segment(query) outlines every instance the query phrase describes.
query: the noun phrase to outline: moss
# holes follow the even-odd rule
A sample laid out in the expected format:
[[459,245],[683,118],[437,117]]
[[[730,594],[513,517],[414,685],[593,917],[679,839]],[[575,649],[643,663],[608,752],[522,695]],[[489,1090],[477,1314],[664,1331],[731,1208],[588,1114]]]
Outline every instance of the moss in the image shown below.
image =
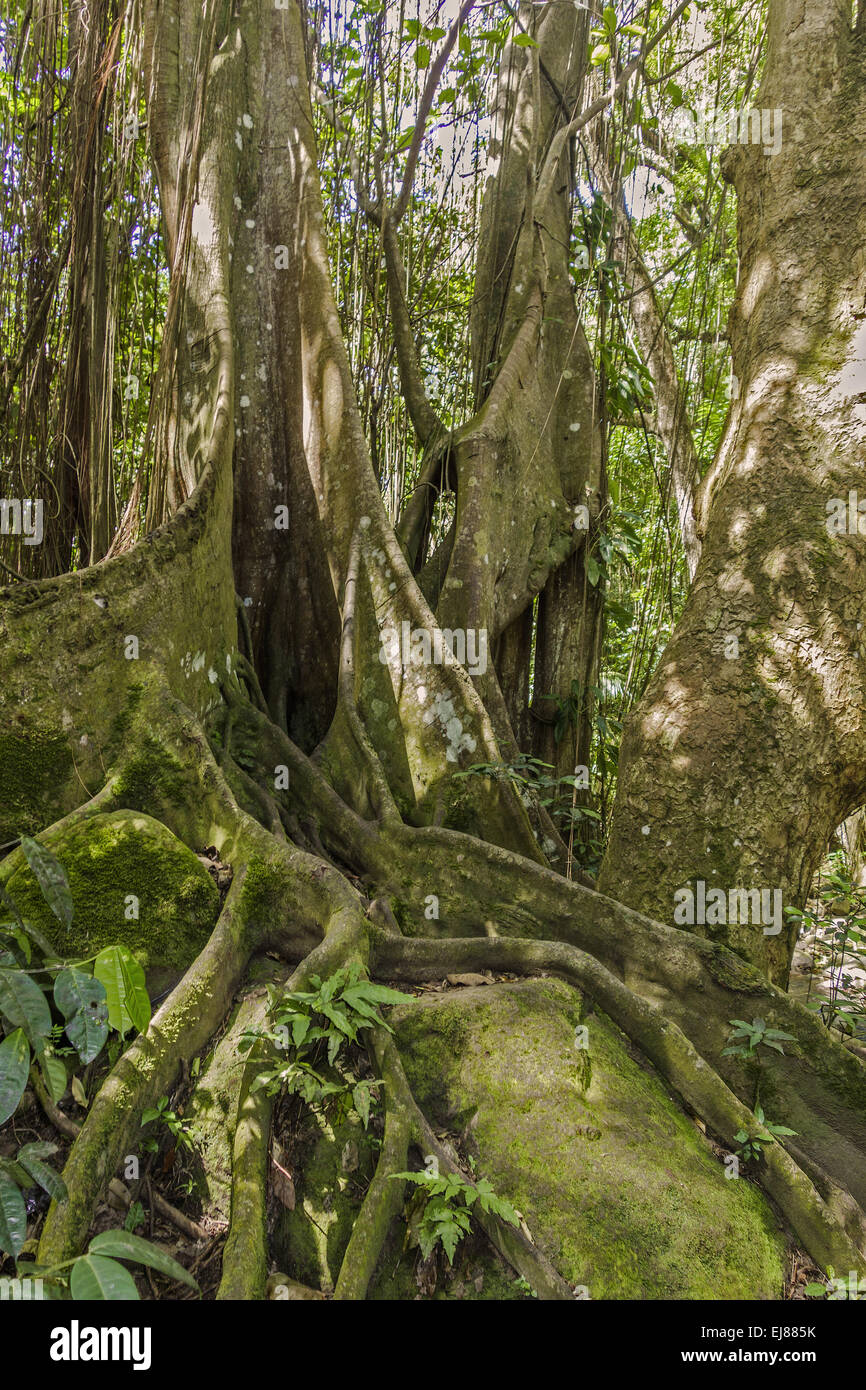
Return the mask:
[[35,729],[18,729],[15,734],[5,733],[0,736],[0,843],[13,839],[22,833],[32,834],[62,809],[58,790],[68,777],[72,764],[72,755],[68,740],[61,734],[48,733]]
[[[284,1209],[278,1219],[272,1242],[274,1256],[280,1266],[289,1269],[298,1281],[328,1293],[333,1292],[356,1217],[375,1169],[377,1155],[368,1132],[350,1117],[330,1124],[321,1116],[310,1116],[306,1138],[306,1153],[296,1165],[296,1202],[293,1210]],[[347,1143],[357,1152],[357,1165],[346,1171],[343,1158]]]
[[143,734],[137,743],[135,754],[124,764],[123,773],[116,779],[114,791],[118,799],[129,806],[141,809],[163,805],[184,805],[189,798],[189,782],[188,771],[179,759],[150,734]]
[[523,1213],[536,1240],[568,1283],[586,1286],[592,1299],[744,1299],[781,1297],[784,1280],[785,1245],[768,1203],[747,1180],[730,1181],[697,1128],[672,1099],[654,1070],[632,1058],[626,1039],[608,1019],[596,1012],[582,1016],[588,1031],[589,1054],[575,1047],[575,992],[559,981],[544,979],[492,986],[425,998],[395,1010],[392,1018],[409,1079],[435,1123],[456,1129],[470,1112],[463,1142],[477,1158],[479,1172]]
[[762,993],[766,987],[766,980],[755,967],[728,948],[708,950],[703,955],[704,963],[710,975],[716,983],[730,990],[750,994]]
[[207,942],[219,910],[219,893],[208,872],[192,852],[165,827],[148,816],[127,810],[91,817],[68,828],[47,833],[43,841],[61,861],[69,880],[75,912],[72,927],[68,932],[51,913],[30,870],[25,866],[13,872],[7,886],[19,909],[43,930],[59,953],[68,958],[89,956],[109,944],[123,943],[129,947],[147,970],[159,967],[184,970]]

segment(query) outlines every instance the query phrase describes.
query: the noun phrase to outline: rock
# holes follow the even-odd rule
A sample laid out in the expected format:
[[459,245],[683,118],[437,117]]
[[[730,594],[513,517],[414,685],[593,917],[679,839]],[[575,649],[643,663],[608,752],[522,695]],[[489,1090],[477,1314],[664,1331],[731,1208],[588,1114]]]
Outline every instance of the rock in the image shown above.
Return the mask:
[[33,920],[63,957],[88,957],[110,944],[126,944],[147,971],[184,971],[206,943],[218,915],[220,892],[196,855],[157,820],[137,812],[124,810],[97,815],[47,834],[42,841],[57,856],[68,875],[75,915],[68,932],[51,913],[28,866],[21,866],[13,873],[5,885],[22,915]]
[[[652,1068],[634,1059],[624,1035],[596,1009],[587,1020],[579,993],[556,979],[537,979],[418,997],[390,1014],[407,1074],[418,1101],[433,1124],[463,1130],[466,1146],[477,1159],[477,1172],[523,1214],[534,1240],[570,1284],[587,1288],[590,1299],[779,1299],[785,1285],[785,1241],[768,1202],[751,1182],[726,1180],[724,1166]],[[577,1025],[588,1027],[588,1049],[574,1046]]]
[[479,973],[469,972],[465,973],[450,974],[446,977],[449,984],[456,986],[465,986],[467,987],[489,985],[493,981],[485,975]]

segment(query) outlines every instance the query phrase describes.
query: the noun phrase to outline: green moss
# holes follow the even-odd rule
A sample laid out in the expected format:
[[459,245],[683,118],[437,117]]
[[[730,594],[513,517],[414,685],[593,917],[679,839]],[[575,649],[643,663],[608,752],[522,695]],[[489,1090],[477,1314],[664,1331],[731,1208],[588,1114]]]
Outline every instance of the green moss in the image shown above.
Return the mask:
[[126,943],[147,970],[159,967],[181,970],[187,967],[207,942],[219,909],[219,892],[207,871],[192,852],[165,827],[148,816],[128,810],[93,816],[64,830],[49,833],[43,840],[61,861],[69,880],[75,911],[73,925],[68,932],[51,913],[30,870],[25,866],[15,871],[6,885],[20,910],[44,931],[60,954],[68,958],[89,956],[109,944]]
[[162,805],[184,805],[189,797],[189,774],[182,762],[151,734],[144,734],[138,740],[135,754],[126,762],[122,773],[115,783],[115,792],[119,801],[136,808],[151,807]]
[[61,807],[59,790],[67,779],[72,765],[72,755],[68,740],[63,735],[22,728],[13,733],[0,734],[0,843],[16,838],[22,833],[31,834],[45,824]]
[[766,980],[756,968],[731,950],[731,948],[707,950],[704,954],[704,963],[709,973],[716,983],[731,990],[749,994],[762,993],[766,987]]
[[412,1087],[435,1123],[459,1130],[471,1114],[463,1137],[482,1174],[523,1213],[538,1243],[568,1283],[586,1286],[592,1299],[744,1299],[781,1297],[784,1281],[785,1244],[763,1194],[744,1179],[731,1181],[693,1122],[678,1107],[655,1072],[632,1056],[627,1040],[608,1019],[594,1011],[580,1018],[588,1030],[589,1053],[575,1046],[576,993],[558,980],[534,980],[429,996],[393,1011],[398,1043]]
[[[306,1152],[296,1166],[296,1202],[293,1210],[283,1209],[278,1220],[272,1243],[274,1256],[280,1266],[289,1269],[298,1281],[328,1293],[333,1292],[342,1262],[363,1197],[375,1170],[377,1155],[368,1132],[348,1117],[331,1125],[321,1116],[310,1116],[306,1136]],[[351,1159],[346,1163],[348,1146]]]

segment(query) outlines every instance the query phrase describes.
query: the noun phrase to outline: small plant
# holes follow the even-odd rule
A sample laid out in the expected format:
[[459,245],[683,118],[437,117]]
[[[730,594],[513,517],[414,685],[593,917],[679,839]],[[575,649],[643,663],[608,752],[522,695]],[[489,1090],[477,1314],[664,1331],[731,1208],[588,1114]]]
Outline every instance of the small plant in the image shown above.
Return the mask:
[[730,1055],[750,1058],[756,1056],[758,1048],[763,1045],[784,1055],[783,1041],[795,1041],[794,1036],[781,1030],[770,1028],[762,1018],[754,1018],[751,1023],[741,1020],[730,1020],[732,1031],[729,1037],[731,1045],[723,1049],[722,1056]]
[[392,1173],[391,1178],[413,1183],[419,1190],[418,1197],[421,1208],[417,1231],[417,1242],[426,1260],[441,1243],[451,1266],[458,1244],[471,1231],[473,1206],[477,1202],[485,1213],[493,1214],[516,1228],[519,1224],[518,1214],[510,1204],[497,1196],[487,1179],[480,1179],[474,1185],[458,1174],[440,1175],[435,1171]]
[[769,1027],[763,1018],[754,1018],[750,1023],[743,1020],[730,1020],[732,1030],[728,1037],[729,1045],[722,1050],[722,1056],[734,1056],[755,1060],[755,1089],[753,1106],[757,1115],[762,1077],[762,1054],[759,1049],[764,1046],[784,1055],[783,1042],[796,1040],[793,1036],[781,1030]]
[[513,1287],[519,1292],[527,1297],[537,1298],[537,1292],[523,1276],[518,1276],[513,1282]]
[[346,1111],[355,1109],[366,1129],[369,1121],[373,1099],[382,1082],[376,1079],[359,1080],[350,1074],[344,1060],[347,1045],[358,1041],[362,1033],[377,1026],[392,1031],[380,1012],[380,1007],[406,1001],[410,996],[368,980],[357,962],[340,968],[326,980],[311,976],[311,990],[280,993],[269,986],[271,1028],[244,1034],[239,1049],[248,1052],[256,1045],[268,1047],[269,1058],[252,1083],[251,1090],[266,1089],[269,1095],[296,1094],[312,1107],[336,1103]]
[[856,883],[847,869],[843,855],[838,852],[831,856],[832,870],[821,882],[813,905],[801,910],[786,908],[787,917],[796,922],[811,960],[808,995],[804,1002],[806,1007],[818,1014],[827,1028],[834,1027],[848,1034],[855,1034],[866,1022],[866,993],[863,986],[863,973],[866,969],[866,888]]
[[828,1266],[826,1282],[810,1282],[804,1288],[803,1293],[810,1298],[823,1298],[829,1301],[866,1301],[866,1279],[858,1277],[856,1271],[850,1271],[847,1277],[836,1276],[832,1266]]
[[[149,1107],[143,1111],[141,1119],[141,1129],[153,1122],[163,1125],[169,1132],[177,1148],[193,1148],[193,1142],[185,1124],[174,1110],[169,1109],[169,1097],[163,1096],[158,1101],[156,1107]],[[149,1137],[142,1142],[143,1149],[148,1152],[158,1152],[159,1142],[156,1137]]]
[[[145,1031],[150,1021],[150,1006],[142,968],[125,946],[108,946],[90,961],[60,960],[40,932],[22,917],[9,893],[0,887],[0,900],[12,917],[0,922],[0,1021],[7,1031],[0,1045],[0,1125],[17,1110],[33,1067],[54,1104],[60,1102],[71,1080],[63,1058],[75,1056],[83,1068],[98,1057],[113,1028],[119,1043],[131,1029]],[[45,846],[27,836],[21,836],[21,850],[52,913],[68,931],[74,912],[70,889],[62,864]],[[42,965],[32,965],[34,946],[42,955]],[[71,1048],[60,1045],[64,1032]],[[36,980],[47,976],[44,985]]]
[[146,1215],[143,1205],[140,1201],[133,1201],[128,1210],[124,1222],[123,1229],[128,1232],[135,1232],[138,1227],[144,1224]]
[[740,1146],[737,1150],[737,1156],[746,1161],[760,1161],[764,1148],[781,1136],[786,1137],[794,1136],[797,1132],[785,1126],[766,1120],[762,1108],[758,1105],[755,1110],[755,1118],[765,1132],[753,1135],[744,1129],[739,1130],[735,1136],[735,1140]]
[[33,1142],[20,1147],[15,1158],[0,1158],[0,1252],[17,1258],[26,1238],[27,1208],[24,1194],[35,1187],[39,1187],[53,1199],[61,1201],[68,1195],[61,1176],[43,1160],[58,1151],[58,1145],[48,1142]]

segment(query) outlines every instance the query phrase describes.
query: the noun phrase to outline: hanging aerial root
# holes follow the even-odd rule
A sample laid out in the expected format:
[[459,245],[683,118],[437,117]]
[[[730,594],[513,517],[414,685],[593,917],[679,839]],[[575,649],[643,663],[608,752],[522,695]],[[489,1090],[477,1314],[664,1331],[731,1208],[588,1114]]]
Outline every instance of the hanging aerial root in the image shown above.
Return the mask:
[[[700,1055],[679,1027],[654,1004],[634,993],[593,957],[565,943],[507,939],[468,938],[431,940],[402,940],[371,928],[374,969],[385,977],[411,983],[441,977],[444,973],[488,969],[527,974],[554,974],[588,994],[644,1053],[691,1108],[728,1145],[735,1146],[737,1131],[754,1132],[755,1117]],[[761,1182],[807,1250],[822,1268],[853,1269],[866,1275],[866,1253],[859,1250],[808,1177],[780,1143],[766,1146],[761,1163]]]

